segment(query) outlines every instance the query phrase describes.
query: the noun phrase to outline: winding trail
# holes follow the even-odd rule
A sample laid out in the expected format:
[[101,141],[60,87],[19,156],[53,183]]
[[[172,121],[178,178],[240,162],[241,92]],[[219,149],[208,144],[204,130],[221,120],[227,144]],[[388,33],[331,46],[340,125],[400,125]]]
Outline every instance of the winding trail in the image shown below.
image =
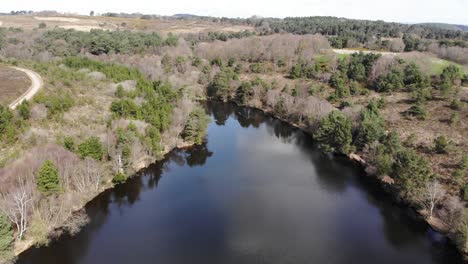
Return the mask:
[[10,109],[14,109],[25,100],[29,100],[41,89],[43,85],[43,81],[40,75],[33,71],[27,69],[16,67],[10,67],[23,72],[26,73],[31,80],[31,85],[25,93],[23,94],[9,105]]
[[362,50],[344,49],[333,49],[333,53],[334,52],[338,54],[350,54],[362,52],[366,54],[368,53],[372,53],[385,55],[389,55],[394,56],[400,54],[396,52],[374,51],[375,50]]

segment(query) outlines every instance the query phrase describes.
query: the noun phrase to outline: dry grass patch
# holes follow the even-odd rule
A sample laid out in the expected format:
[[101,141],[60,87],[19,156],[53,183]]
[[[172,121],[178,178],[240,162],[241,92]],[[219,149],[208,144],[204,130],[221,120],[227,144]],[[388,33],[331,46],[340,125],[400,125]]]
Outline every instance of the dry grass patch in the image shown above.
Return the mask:
[[4,104],[6,105],[10,103],[27,91],[31,84],[31,80],[29,78],[25,73],[9,67],[0,65],[0,104]]

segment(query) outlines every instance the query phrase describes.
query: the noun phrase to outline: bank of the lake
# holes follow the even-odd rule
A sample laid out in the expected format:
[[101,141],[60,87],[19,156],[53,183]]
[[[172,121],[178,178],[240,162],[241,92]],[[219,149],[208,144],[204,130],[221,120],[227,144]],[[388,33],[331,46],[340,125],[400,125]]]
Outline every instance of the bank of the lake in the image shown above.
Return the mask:
[[446,238],[435,232],[405,209],[393,203],[390,198],[367,177],[362,169],[343,157],[325,156],[317,150],[309,135],[259,111],[227,104],[215,103],[206,107],[214,120],[210,125],[206,142],[191,148],[174,150],[163,160],[140,172],[126,183],[104,192],[85,207],[92,222],[74,237],[64,236],[47,247],[33,248],[20,255],[18,263],[188,263],[308,263],[375,263],[376,258],[382,263],[462,263],[460,256]]

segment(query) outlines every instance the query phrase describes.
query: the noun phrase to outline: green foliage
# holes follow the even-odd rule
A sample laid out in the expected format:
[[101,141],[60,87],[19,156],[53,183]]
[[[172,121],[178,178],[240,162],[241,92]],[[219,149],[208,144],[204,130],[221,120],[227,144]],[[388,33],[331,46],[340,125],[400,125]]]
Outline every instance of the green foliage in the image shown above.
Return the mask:
[[361,52],[357,53],[353,53],[350,57],[350,60],[347,71],[347,75],[349,79],[354,80],[358,82],[365,82],[371,70],[372,66],[377,59],[382,55],[378,54],[370,53],[365,54]]
[[454,110],[461,110],[463,106],[463,104],[460,99],[456,98],[451,101],[450,107]]
[[352,149],[351,145],[352,137],[351,131],[352,127],[351,122],[339,111],[335,110],[321,120],[319,127],[314,134],[314,139],[318,142],[321,149],[326,152],[336,152],[345,154],[349,153]]
[[[365,44],[378,38],[395,38],[404,35],[404,41],[406,45],[406,51],[419,50],[425,50],[429,43],[423,38],[432,39],[468,39],[468,34],[458,30],[443,29],[430,25],[422,25],[394,23],[388,23],[381,20],[377,21],[350,19],[345,19],[337,17],[330,17],[316,16],[314,17],[290,17],[282,19],[267,18],[261,19],[262,23],[257,23],[257,29],[265,34],[270,33],[287,32],[297,34],[321,34],[329,37],[330,44],[336,48],[352,48],[358,46],[364,46]],[[386,44],[383,40],[381,44]]]
[[220,98],[225,100],[229,98],[231,96],[231,92],[230,85],[231,81],[239,79],[238,74],[237,74],[230,68],[222,67],[221,71],[216,74],[213,79],[213,80],[208,87],[207,94],[208,92],[208,96]]
[[374,84],[374,87],[377,92],[389,92],[396,91],[402,89],[404,85],[402,72],[397,69],[393,68],[388,74],[379,76],[376,80]]
[[419,88],[423,88],[429,85],[429,81],[428,81],[427,77],[422,74],[418,66],[414,63],[410,63],[405,67],[404,72],[404,83],[409,90],[412,91]]
[[[176,46],[178,42],[178,38],[170,33],[164,41],[156,32],[149,33],[125,31],[113,31],[93,30],[86,32],[56,28],[55,29],[47,31],[40,37],[36,41],[36,48],[40,51],[48,51],[57,56],[76,56],[83,50],[95,55],[119,53],[129,54],[142,53],[164,46]],[[57,40],[62,40],[59,46]]]
[[427,117],[427,113],[424,107],[420,104],[414,104],[406,111],[406,115],[415,117],[418,119],[425,120]]
[[123,86],[119,84],[116,89],[115,96],[119,98],[123,98],[125,96],[125,92]]
[[75,146],[74,139],[72,137],[68,136],[63,138],[63,144],[64,148],[68,150],[73,152],[75,150]]
[[141,116],[140,109],[138,105],[131,99],[122,99],[120,100],[114,101],[111,103],[111,107],[110,109],[116,116],[121,117],[128,117],[137,118]]
[[13,143],[17,139],[18,135],[18,128],[20,127],[21,123],[17,122],[14,117],[13,114],[7,106],[4,106],[0,104],[0,142],[8,143],[9,144]]
[[349,86],[346,83],[345,77],[343,77],[341,73],[339,71],[331,76],[331,77],[329,82],[331,87],[335,88],[335,92],[333,98],[341,98],[348,97],[350,94]]
[[12,244],[14,239],[13,235],[13,231],[10,220],[4,214],[0,214],[0,259],[6,255],[7,255],[11,254]]
[[127,178],[125,174],[121,173],[118,173],[113,177],[112,182],[117,185],[117,184],[121,184],[126,182]]
[[428,161],[423,157],[417,154],[414,150],[410,149],[402,149],[397,153],[395,157],[395,161],[393,167],[393,176],[397,179],[403,195],[409,198],[413,198],[418,195],[418,193],[425,185],[429,181],[431,177],[431,172]]
[[39,29],[43,29],[47,27],[46,23],[42,22],[40,23],[39,23],[38,27]]
[[152,153],[156,155],[157,154],[161,151],[161,137],[159,129],[153,126],[149,126],[146,130],[146,135],[145,142],[148,147],[152,152]]
[[359,147],[364,147],[364,145],[378,141],[384,134],[385,130],[384,125],[384,121],[377,110],[373,109],[373,105],[361,111],[361,118],[360,123],[357,134],[356,142]]
[[57,169],[54,164],[51,160],[46,160],[43,165],[39,169],[37,174],[36,181],[37,187],[40,192],[46,196],[59,193],[61,191],[59,174]]
[[393,131],[385,135],[381,138],[381,144],[377,146],[375,158],[375,163],[377,170],[377,175],[391,175],[393,171],[393,166],[396,154],[402,150],[403,148],[398,135],[396,132]]
[[445,154],[449,152],[451,148],[451,141],[446,138],[446,137],[442,135],[443,136],[438,136],[438,137],[434,139],[434,151],[437,153],[441,154]]
[[460,80],[461,79],[463,74],[461,69],[455,65],[451,64],[450,65],[443,69],[443,70],[440,76],[440,82],[439,89],[442,93],[442,94],[446,96],[450,94],[453,90],[453,85],[456,79]]
[[450,117],[449,120],[449,124],[451,125],[455,125],[459,123],[460,121],[460,114],[457,112],[453,112]]
[[293,79],[304,78],[314,78],[315,74],[315,69],[314,65],[310,65],[310,64],[303,60],[299,60],[296,65],[293,66],[290,71],[289,76],[289,77]]
[[28,101],[26,100],[25,100],[20,104],[18,105],[17,110],[19,114],[23,120],[28,120],[30,117],[30,105]]
[[99,138],[92,136],[87,139],[78,145],[78,153],[81,158],[90,157],[96,160],[101,160],[105,152],[104,146],[102,144]]
[[263,73],[267,72],[267,69],[264,64],[260,63],[254,63],[249,66],[249,70],[253,73]]
[[114,101],[111,105],[111,111],[117,116],[134,118],[143,120],[155,127],[160,131],[167,129],[170,124],[171,116],[174,103],[177,99],[178,95],[169,82],[151,81],[141,73],[138,69],[110,63],[105,63],[80,57],[69,57],[63,61],[68,67],[78,69],[87,68],[93,71],[98,71],[104,73],[106,77],[115,82],[121,82],[127,80],[135,80],[137,83],[137,89],[135,94],[143,97],[147,100],[143,105],[139,106],[132,100],[128,98],[124,98]]
[[189,142],[193,142],[196,144],[201,144],[204,136],[205,136],[207,127],[210,120],[209,116],[207,116],[204,110],[200,108],[196,108],[196,109],[192,111],[182,133],[182,137]]
[[236,99],[239,103],[244,104],[249,100],[251,99],[254,94],[254,91],[250,82],[242,82],[238,89],[236,91]]
[[51,116],[59,114],[61,114],[68,111],[75,103],[74,99],[73,98],[69,93],[65,92],[64,93],[60,93],[56,95],[46,95],[46,93],[39,93],[34,97],[34,101],[37,103],[43,104],[47,107],[48,111],[48,112]]

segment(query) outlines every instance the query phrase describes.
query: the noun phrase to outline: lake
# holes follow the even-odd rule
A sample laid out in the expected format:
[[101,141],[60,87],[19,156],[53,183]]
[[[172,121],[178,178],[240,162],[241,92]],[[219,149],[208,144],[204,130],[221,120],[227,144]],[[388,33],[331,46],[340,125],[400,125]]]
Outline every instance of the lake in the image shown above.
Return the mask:
[[75,236],[64,235],[46,247],[34,248],[22,253],[17,263],[63,264],[114,263],[189,263],[193,264],[288,263],[316,263],[339,264],[349,263],[412,264],[450,264],[462,263],[460,256],[444,237],[433,231],[424,223],[417,220],[410,211],[397,205],[355,164],[341,157],[334,157],[320,154],[309,135],[257,110],[220,103],[210,103],[206,108],[212,118],[204,144],[186,150],[174,150],[163,160],[140,172],[126,183],[103,193],[86,206],[91,223]]

